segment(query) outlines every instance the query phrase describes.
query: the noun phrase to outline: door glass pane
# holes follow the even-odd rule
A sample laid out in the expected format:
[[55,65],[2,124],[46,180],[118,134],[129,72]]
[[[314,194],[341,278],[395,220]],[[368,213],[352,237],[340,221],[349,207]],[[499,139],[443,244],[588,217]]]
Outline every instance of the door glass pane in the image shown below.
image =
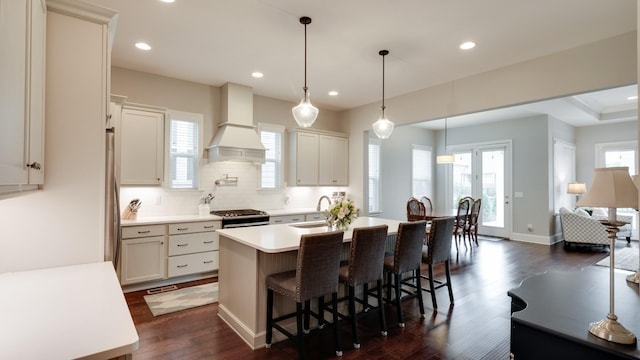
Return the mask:
[[466,152],[464,153],[458,153],[454,154],[455,158],[455,161],[453,165],[453,189],[452,208],[457,210],[458,201],[463,197],[472,195],[472,152]]
[[504,191],[505,187],[504,181],[505,177],[504,170],[504,150],[488,150],[482,151],[482,208],[481,221],[483,226],[504,227],[505,197]]

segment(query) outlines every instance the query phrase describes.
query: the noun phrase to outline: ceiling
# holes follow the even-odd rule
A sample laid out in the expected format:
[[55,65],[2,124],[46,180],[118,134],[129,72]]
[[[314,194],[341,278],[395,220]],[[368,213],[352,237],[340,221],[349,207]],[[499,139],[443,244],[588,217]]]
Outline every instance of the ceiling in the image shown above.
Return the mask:
[[[386,48],[391,52],[385,59],[385,98],[389,98],[636,30],[636,0],[491,0],[475,1],[453,0],[348,0],[176,0],[173,4],[157,0],[86,0],[119,12],[112,56],[114,66],[217,86],[232,82],[252,87],[255,94],[293,102],[300,100],[304,83],[304,26],[298,21],[301,16],[311,16],[312,22],[307,28],[307,81],[313,104],[321,108],[339,111],[381,101],[382,94],[382,59],[378,51]],[[577,126],[628,119],[628,112],[635,109],[637,102],[611,100],[622,92],[637,92],[634,88],[577,96],[478,115],[494,119],[543,111]],[[475,49],[464,51],[457,46],[468,39],[477,43]],[[138,40],[150,43],[152,50],[144,52],[133,47]],[[265,74],[258,80],[250,75],[256,70]],[[469,114],[449,124],[467,122]],[[336,90],[340,95],[328,96],[329,90]],[[427,126],[440,126],[437,120]],[[610,116],[618,120],[601,120]]]

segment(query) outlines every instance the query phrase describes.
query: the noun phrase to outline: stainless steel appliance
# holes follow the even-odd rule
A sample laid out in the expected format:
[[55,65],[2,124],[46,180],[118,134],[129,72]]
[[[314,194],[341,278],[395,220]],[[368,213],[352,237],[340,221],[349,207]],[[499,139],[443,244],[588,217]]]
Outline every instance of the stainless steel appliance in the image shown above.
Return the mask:
[[214,210],[209,213],[222,217],[222,228],[231,228],[255,226],[265,225],[269,225],[269,215],[263,211],[251,209],[236,209],[232,210]]

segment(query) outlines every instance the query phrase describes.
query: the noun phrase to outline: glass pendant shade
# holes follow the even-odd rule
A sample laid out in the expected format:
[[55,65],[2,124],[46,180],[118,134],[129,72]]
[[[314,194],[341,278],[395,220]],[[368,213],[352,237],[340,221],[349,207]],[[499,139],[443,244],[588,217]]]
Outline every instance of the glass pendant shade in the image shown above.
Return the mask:
[[455,162],[455,158],[454,155],[450,154],[447,154],[443,155],[438,155],[436,158],[436,163],[439,164],[450,164]]
[[384,113],[383,109],[379,118],[372,126],[374,131],[378,138],[385,139],[389,138],[394,128],[394,123],[387,119]]
[[309,92],[305,91],[304,97],[297,106],[292,108],[292,113],[296,122],[297,122],[300,127],[307,128],[312,126],[316,119],[320,110],[311,104],[309,97]]

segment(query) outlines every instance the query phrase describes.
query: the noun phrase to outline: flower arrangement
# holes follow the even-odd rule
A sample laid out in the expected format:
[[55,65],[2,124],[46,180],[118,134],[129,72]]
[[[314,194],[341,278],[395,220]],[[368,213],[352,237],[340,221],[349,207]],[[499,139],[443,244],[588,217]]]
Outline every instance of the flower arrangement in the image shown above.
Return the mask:
[[327,210],[323,211],[323,214],[330,225],[340,230],[346,230],[353,220],[356,219],[359,213],[359,209],[355,207],[353,201],[349,200],[340,200],[342,201],[337,201]]

